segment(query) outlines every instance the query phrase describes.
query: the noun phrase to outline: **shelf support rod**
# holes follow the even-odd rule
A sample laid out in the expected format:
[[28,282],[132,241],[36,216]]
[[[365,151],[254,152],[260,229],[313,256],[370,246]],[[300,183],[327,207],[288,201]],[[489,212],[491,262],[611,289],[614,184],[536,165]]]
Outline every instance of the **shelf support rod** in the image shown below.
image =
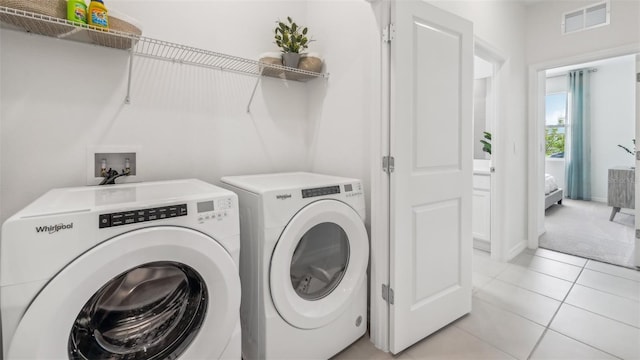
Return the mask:
[[129,51],[129,67],[128,71],[127,90],[125,100],[125,104],[130,104],[130,98],[131,84],[132,72],[134,53],[134,46],[136,46],[132,44],[131,48]]
[[250,107],[254,97],[259,83],[261,79],[261,77],[258,77],[256,81],[255,85],[251,94],[251,96],[248,103],[246,112],[249,113],[250,113]]

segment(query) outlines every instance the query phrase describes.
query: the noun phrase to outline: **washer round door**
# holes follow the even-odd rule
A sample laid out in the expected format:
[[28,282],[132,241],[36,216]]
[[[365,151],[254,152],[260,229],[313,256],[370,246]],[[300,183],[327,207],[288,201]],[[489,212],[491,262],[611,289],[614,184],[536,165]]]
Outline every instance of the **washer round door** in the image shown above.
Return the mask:
[[216,359],[223,353],[238,323],[240,302],[240,283],[236,265],[229,253],[215,240],[196,231],[177,227],[154,227],[134,231],[113,238],[89,250],[60,271],[43,289],[28,308],[19,324],[8,351],[8,358],[53,359],[176,359]]
[[362,220],[356,211],[344,203],[336,200],[320,200],[304,207],[293,217],[283,231],[273,252],[270,269],[270,286],[272,299],[277,310],[284,320],[293,326],[303,329],[319,328],[335,320],[353,300],[353,296],[366,279],[366,271],[369,255],[369,246],[367,234]]

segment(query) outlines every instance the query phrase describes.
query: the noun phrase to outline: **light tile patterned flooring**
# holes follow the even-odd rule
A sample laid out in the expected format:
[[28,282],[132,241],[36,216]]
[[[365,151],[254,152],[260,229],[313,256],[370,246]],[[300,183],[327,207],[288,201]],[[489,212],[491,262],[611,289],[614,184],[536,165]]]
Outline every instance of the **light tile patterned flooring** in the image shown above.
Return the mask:
[[486,252],[474,251],[473,262],[473,307],[472,312],[395,356],[377,350],[366,336],[333,358],[337,360],[356,359],[392,359],[407,360],[430,359],[640,359],[640,271],[615,266],[543,249],[525,251],[508,263],[494,262]]

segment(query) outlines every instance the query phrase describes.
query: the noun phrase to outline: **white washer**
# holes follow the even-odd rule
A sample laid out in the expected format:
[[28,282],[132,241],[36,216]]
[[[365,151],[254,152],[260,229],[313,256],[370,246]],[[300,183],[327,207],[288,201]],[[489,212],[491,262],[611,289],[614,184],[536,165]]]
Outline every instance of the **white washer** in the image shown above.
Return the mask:
[[236,194],[198,180],[173,181],[104,186],[53,189],[3,223],[0,254],[0,287],[4,359],[173,359],[241,359],[239,313],[241,289],[238,272],[239,226]]
[[222,177],[223,185],[238,194],[240,207],[241,238],[240,273],[243,295],[241,309],[241,319],[243,328],[242,349],[244,359],[327,359],[344,349],[364,334],[367,326],[367,279],[366,272],[369,256],[369,242],[364,224],[365,212],[364,192],[360,180],[308,173],[274,174]]

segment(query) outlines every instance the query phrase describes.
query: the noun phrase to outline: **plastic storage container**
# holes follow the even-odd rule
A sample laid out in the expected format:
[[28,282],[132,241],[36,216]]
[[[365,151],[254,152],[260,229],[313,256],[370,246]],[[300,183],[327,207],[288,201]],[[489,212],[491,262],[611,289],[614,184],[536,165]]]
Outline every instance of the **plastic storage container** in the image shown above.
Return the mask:
[[84,0],[67,0],[67,20],[78,23],[87,24],[87,8],[86,4]]
[[90,25],[103,28],[109,28],[107,9],[104,4],[102,0],[91,0],[88,13],[87,22]]

